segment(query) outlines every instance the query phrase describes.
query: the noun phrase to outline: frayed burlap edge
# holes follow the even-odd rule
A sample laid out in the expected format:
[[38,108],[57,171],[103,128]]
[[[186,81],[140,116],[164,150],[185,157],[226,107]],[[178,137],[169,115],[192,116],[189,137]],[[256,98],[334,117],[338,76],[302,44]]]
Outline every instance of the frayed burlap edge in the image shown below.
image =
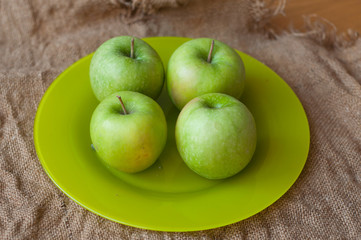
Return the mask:
[[188,0],[110,0],[112,4],[114,4],[119,5],[128,9],[128,13],[127,17],[136,16],[141,16],[143,17],[147,15],[156,13],[159,10],[163,8],[176,8],[184,5],[190,1]]
[[[304,20],[304,31],[295,28],[291,25],[288,30],[282,32],[286,34],[288,33],[301,38],[307,38],[324,47],[329,49],[338,48],[345,48],[353,46],[360,36],[360,33],[352,29],[349,29],[345,32],[339,32],[336,26],[331,22],[326,19],[316,15],[317,14],[312,14],[303,16]],[[263,33],[270,38],[275,40],[280,34],[275,32],[275,27],[272,23],[272,19],[278,15],[286,15],[284,11],[287,0],[249,0],[249,10],[251,19],[249,23],[249,30]]]
[[[326,19],[314,14],[304,16],[304,30],[294,28],[291,23],[290,28],[281,32],[276,31],[276,26],[272,23],[272,19],[277,16],[280,15],[286,16],[285,11],[287,0],[247,0],[249,8],[248,10],[251,17],[248,23],[248,31],[262,33],[270,39],[275,39],[281,34],[291,34],[297,37],[303,38],[307,38],[328,49],[352,47],[360,36],[359,32],[349,28],[346,32],[340,32],[334,24]],[[154,14],[161,9],[166,8],[176,8],[181,7],[189,3],[189,0],[110,0],[111,3],[119,6],[119,7],[127,9],[127,13],[124,16],[123,20],[129,24],[139,21],[147,20],[147,16]]]

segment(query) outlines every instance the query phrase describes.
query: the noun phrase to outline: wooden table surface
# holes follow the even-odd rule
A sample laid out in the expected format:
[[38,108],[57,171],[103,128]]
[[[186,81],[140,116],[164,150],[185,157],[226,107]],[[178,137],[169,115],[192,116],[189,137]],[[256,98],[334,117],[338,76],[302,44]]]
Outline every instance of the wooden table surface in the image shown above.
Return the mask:
[[294,27],[300,30],[304,26],[303,15],[317,14],[317,15],[326,19],[335,25],[339,31],[345,31],[350,28],[359,32],[361,32],[361,0],[288,0],[286,4],[285,11],[286,16],[278,16],[272,21],[283,28],[287,28],[292,21]]

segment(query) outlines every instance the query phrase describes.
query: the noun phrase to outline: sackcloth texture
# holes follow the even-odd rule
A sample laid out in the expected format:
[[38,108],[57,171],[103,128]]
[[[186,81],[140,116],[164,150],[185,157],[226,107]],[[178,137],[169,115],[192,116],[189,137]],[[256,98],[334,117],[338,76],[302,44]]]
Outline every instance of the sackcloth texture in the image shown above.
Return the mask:
[[[0,239],[361,239],[361,42],[356,32],[338,33],[333,25],[321,19],[306,18],[306,27],[302,32],[294,29],[278,30],[272,23],[273,16],[283,13],[285,1],[247,0],[193,0],[114,0],[42,1],[0,0]],[[245,220],[220,228],[196,232],[172,233],[138,229],[106,220],[84,209],[64,195],[52,182],[42,168],[35,151],[33,140],[33,124],[38,104],[47,88],[58,75],[74,62],[92,52],[104,41],[117,35],[131,35],[139,37],[160,36],[208,37],[220,40],[256,58],[271,68],[284,79],[298,96],[303,105],[309,120],[311,139],[309,156],[304,169],[296,182],[284,196],[265,210]]]

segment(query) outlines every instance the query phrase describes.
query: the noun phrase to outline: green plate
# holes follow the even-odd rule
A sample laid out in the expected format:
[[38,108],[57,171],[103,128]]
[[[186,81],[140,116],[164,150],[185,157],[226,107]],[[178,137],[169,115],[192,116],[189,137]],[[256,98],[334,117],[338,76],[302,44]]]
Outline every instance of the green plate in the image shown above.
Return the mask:
[[[245,64],[247,77],[245,91],[241,100],[250,109],[256,120],[258,135],[257,149],[250,164],[236,176],[225,180],[207,180],[190,171],[182,161],[176,149],[174,137],[174,128],[178,113],[164,90],[158,101],[164,110],[168,124],[168,141],[164,151],[156,163],[150,168],[138,174],[124,174],[112,173],[98,160],[96,154],[90,147],[89,124],[92,113],[98,103],[91,90],[88,73],[92,54],[82,58],[62,73],[49,87],[39,105],[34,126],[34,140],[37,153],[43,167],[54,183],[70,198],[87,209],[107,219],[127,225],[145,229],[164,231],[192,231],[209,229],[224,226],[247,218],[261,211],[279,199],[292,185],[300,174],[307,159],[310,138],[307,118],[301,103],[288,85],[275,73],[259,61],[243,53],[239,53]],[[175,49],[190,39],[173,37],[144,38],[160,55],[166,68],[169,58]]]

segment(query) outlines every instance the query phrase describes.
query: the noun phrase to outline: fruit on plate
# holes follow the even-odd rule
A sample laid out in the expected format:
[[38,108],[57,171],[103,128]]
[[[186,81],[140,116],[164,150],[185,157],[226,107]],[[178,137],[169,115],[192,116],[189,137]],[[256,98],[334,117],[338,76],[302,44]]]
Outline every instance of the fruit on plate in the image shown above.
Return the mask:
[[245,70],[243,62],[241,58],[234,49],[219,41],[206,38],[199,38],[187,42],[181,45],[172,55],[168,63],[167,74],[167,84],[168,92],[173,102],[180,111],[187,102],[198,96],[208,93],[214,93],[218,92],[227,94],[239,99],[243,93],[245,82]]
[[151,166],[157,159],[165,147],[167,135],[167,126],[165,117],[161,108],[154,100],[147,96],[140,93],[128,91],[121,91],[112,94],[103,100],[97,107],[93,113],[90,125],[90,134],[93,145],[99,157],[109,166],[122,172],[133,173],[141,171]]
[[100,101],[112,93],[119,91],[133,91],[142,93],[154,99],[158,98],[162,89],[164,81],[164,70],[162,62],[159,56],[155,50],[143,40],[134,37],[126,36],[120,36],[108,40],[101,45],[95,52],[91,61],[89,73],[91,86],[96,97]]
[[257,138],[255,121],[251,113],[243,103],[231,96],[219,93],[210,93],[195,98],[188,103],[182,110],[177,120],[175,134],[177,147],[180,154],[187,166],[195,172],[204,177],[210,179],[221,179],[233,176],[242,170],[250,161],[255,151]]

